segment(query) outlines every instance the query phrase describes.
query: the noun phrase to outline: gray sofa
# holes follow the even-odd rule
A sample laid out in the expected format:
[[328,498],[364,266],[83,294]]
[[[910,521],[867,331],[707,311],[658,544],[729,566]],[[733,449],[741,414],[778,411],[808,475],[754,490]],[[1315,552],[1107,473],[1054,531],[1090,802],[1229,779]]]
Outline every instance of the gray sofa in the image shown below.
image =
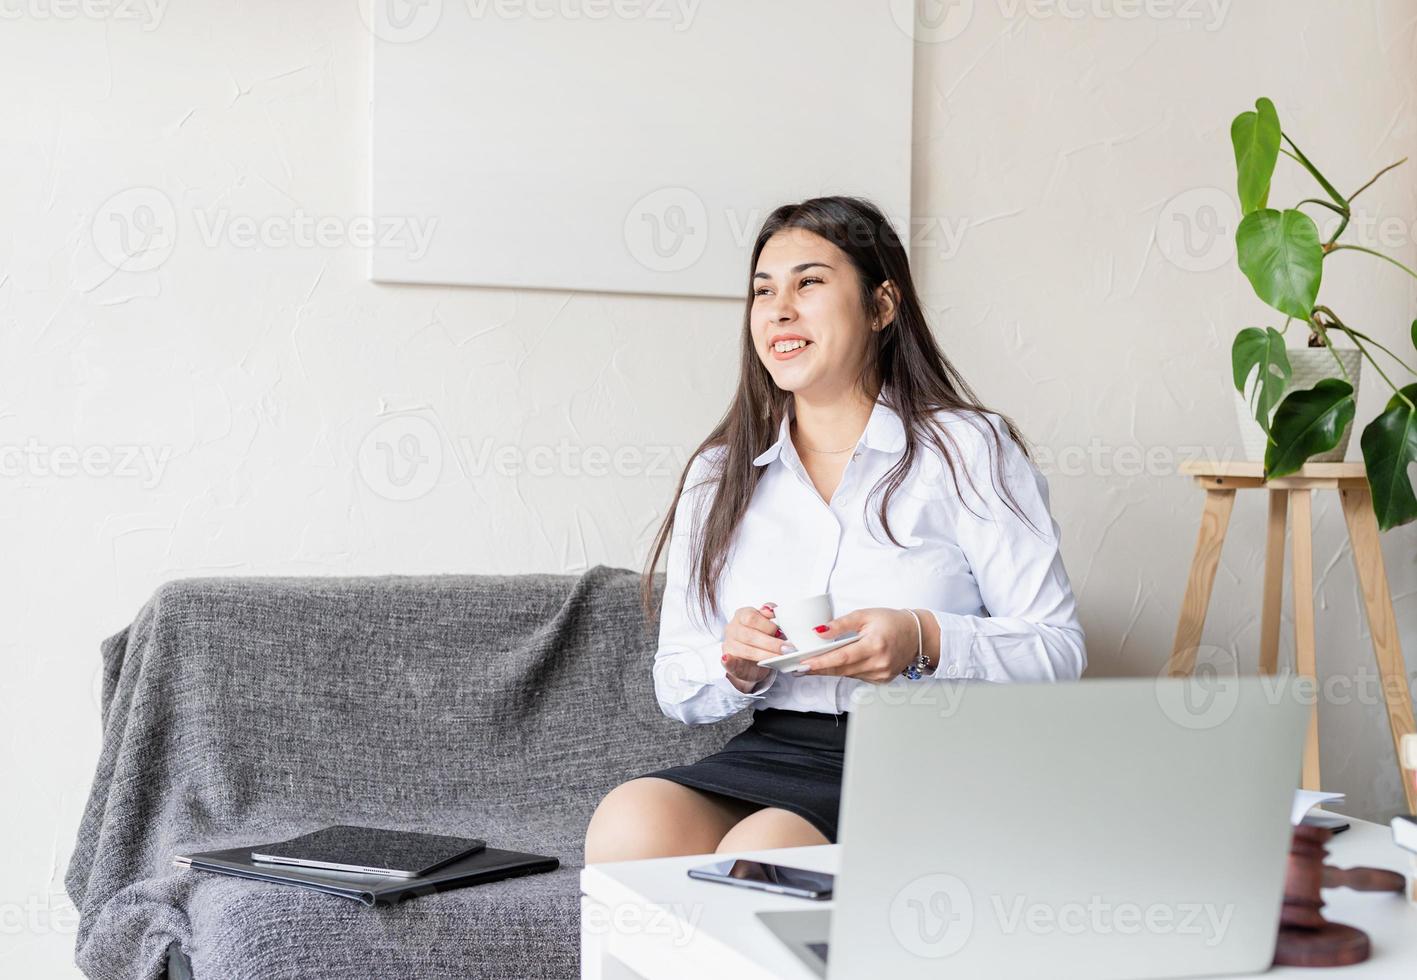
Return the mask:
[[[640,613],[636,572],[599,565],[582,575],[204,578],[173,581],[158,589],[130,626],[104,641],[103,740],[97,771],[65,884],[81,915],[75,958],[89,978],[151,980],[166,971],[203,980],[570,977],[578,974],[579,888],[585,826],[601,796],[624,778],[710,753],[749,722],[746,713],[719,725],[690,727],[663,717],[654,698],[651,675],[655,630]],[[269,841],[340,821],[477,836],[495,846],[557,856],[560,870],[374,907],[298,889],[174,868],[175,854]]]

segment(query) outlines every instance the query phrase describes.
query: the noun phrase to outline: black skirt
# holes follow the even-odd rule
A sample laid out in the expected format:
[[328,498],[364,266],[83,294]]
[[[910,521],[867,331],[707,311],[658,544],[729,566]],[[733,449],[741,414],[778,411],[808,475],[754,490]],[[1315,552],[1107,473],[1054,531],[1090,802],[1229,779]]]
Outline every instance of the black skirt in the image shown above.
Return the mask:
[[837,827],[848,715],[766,708],[754,711],[752,725],[728,741],[720,750],[694,763],[641,774],[670,780],[689,787],[792,812],[806,819],[832,843],[836,843]]

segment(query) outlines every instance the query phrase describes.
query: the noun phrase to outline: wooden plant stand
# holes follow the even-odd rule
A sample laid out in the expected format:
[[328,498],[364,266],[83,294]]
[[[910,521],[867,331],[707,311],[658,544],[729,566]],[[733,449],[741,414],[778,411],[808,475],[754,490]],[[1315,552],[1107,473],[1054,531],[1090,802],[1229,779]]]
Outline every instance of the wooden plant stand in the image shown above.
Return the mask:
[[[1265,481],[1261,462],[1184,462],[1180,471],[1194,477],[1206,495],[1195,551],[1167,670],[1170,676],[1189,676],[1193,671],[1222,548],[1237,489],[1268,490],[1268,516],[1259,662],[1261,674],[1277,673],[1287,517],[1293,515],[1292,579],[1294,599],[1296,670],[1317,686],[1313,595],[1311,493],[1329,488],[1339,493],[1363,597],[1403,790],[1409,812],[1417,812],[1417,790],[1411,778],[1401,778],[1400,745],[1403,735],[1415,733],[1412,704],[1368,481],[1363,463],[1308,463],[1293,475]],[[1303,788],[1320,789],[1317,700],[1311,718],[1303,765]]]

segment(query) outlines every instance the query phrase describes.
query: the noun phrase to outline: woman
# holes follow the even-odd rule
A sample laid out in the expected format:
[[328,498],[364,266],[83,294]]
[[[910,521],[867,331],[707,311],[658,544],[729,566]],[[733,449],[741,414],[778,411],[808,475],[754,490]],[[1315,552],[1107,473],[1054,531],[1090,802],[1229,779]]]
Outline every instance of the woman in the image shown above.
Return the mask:
[[[668,538],[668,558],[654,680],[662,712],[690,724],[713,723],[753,706],[753,724],[705,760],[632,778],[604,797],[587,830],[586,861],[594,862],[835,842],[847,714],[852,693],[871,684],[928,684],[928,676],[1008,682],[1077,679],[1086,665],[1085,641],[1048,504],[1047,486],[1008,418],[985,410],[934,342],[912,282],[906,253],[888,222],[873,205],[857,198],[823,197],[776,209],[754,242],[737,392],[725,417],[694,453],[644,573],[650,623],[650,577]],[[785,638],[774,622],[774,599],[831,593],[836,617],[816,629],[827,640],[855,631],[860,639],[808,660],[803,673],[780,673],[757,663],[784,652]],[[939,746],[901,746],[903,764],[926,765]]]

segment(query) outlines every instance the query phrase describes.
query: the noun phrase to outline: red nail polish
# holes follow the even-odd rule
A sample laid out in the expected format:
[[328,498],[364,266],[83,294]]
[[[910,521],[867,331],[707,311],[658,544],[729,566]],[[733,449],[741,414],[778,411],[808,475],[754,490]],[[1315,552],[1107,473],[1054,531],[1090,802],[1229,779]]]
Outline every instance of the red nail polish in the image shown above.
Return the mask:
[[724,654],[721,657],[721,662],[726,663],[727,659],[728,659],[728,655]]
[[814,626],[814,630],[819,633],[825,632],[829,628],[825,625],[820,625],[815,627]]
[[781,629],[778,629],[775,634],[776,638],[786,639],[785,635]]

